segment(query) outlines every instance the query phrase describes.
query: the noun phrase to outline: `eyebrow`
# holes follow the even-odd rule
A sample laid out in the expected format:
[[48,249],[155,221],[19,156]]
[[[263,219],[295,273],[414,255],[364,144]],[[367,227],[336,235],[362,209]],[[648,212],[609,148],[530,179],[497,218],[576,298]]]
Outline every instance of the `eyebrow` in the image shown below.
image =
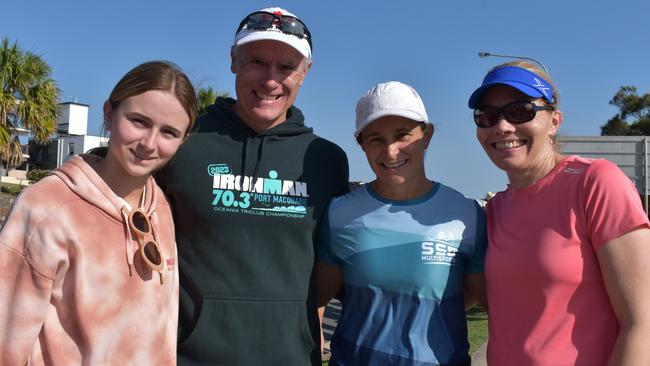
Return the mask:
[[151,118],[150,118],[146,115],[136,111],[126,111],[128,112],[124,113],[130,117],[137,117],[139,118],[150,122],[151,120]]
[[[139,112],[135,111],[131,111],[126,113],[129,117],[131,117],[135,116],[148,122],[151,123],[152,119],[147,116]],[[160,127],[162,128],[166,128],[173,131],[177,132],[177,133],[182,135],[184,133],[182,132],[176,128],[168,124],[164,124]]]
[[176,128],[169,125],[163,125],[162,128],[167,128],[165,129],[171,130],[178,134],[182,136],[183,134],[183,132],[177,129]]
[[365,134],[364,133],[365,138],[368,138],[377,136],[381,136],[381,134],[376,132],[375,133]]

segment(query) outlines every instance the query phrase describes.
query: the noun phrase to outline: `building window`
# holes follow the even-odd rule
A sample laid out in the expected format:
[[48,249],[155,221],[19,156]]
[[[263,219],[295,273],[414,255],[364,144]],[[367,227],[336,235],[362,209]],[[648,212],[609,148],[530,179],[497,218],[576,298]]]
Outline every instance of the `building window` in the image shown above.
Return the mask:
[[68,146],[68,155],[74,155],[74,151],[75,145],[74,143],[69,143]]

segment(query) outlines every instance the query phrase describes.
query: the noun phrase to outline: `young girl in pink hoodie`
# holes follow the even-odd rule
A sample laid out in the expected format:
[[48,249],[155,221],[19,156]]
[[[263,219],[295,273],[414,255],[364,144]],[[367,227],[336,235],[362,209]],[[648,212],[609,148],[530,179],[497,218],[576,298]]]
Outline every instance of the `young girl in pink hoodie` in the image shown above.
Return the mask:
[[0,234],[0,365],[175,365],[178,304],[178,274],[173,222],[169,205],[151,175],[169,161],[186,138],[196,117],[195,92],[186,75],[176,66],[167,62],[153,61],[136,66],[118,82],[104,106],[104,128],[111,133],[108,147],[98,152],[73,157],[42,180],[25,190],[16,201]]

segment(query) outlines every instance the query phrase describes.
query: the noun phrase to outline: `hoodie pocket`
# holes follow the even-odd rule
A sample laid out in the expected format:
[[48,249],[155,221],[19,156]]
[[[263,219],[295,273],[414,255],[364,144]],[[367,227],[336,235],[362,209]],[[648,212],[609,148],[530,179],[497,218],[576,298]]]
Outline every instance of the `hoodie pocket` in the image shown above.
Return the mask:
[[209,364],[243,365],[261,361],[270,364],[311,365],[310,355],[317,346],[309,326],[305,301],[281,301],[243,300],[204,298],[196,326],[186,339],[179,344],[179,360],[186,356],[196,362],[205,362]]

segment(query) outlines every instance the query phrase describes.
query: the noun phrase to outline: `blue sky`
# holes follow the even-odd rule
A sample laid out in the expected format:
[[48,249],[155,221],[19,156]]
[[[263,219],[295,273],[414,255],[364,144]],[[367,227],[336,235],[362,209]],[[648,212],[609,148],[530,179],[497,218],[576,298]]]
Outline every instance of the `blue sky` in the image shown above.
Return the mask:
[[427,176],[431,179],[443,182],[474,198],[484,197],[485,192],[503,190],[507,182],[505,174],[492,165],[477,142],[467,99],[489,68],[507,60],[498,58],[478,58],[479,51],[527,56],[543,60],[559,88],[565,119],[561,132],[565,135],[599,135],[600,126],[617,112],[608,102],[621,85],[636,85],[641,93],[650,93],[650,50],[647,45],[650,33],[647,20],[650,9],[649,1],[556,0],[532,2],[508,0],[443,1],[439,0],[405,1],[197,1],[139,0],[87,1],[8,1],[4,5],[0,34],[43,57],[53,67],[63,100],[89,104],[90,133],[99,134],[102,119],[100,107],[117,80],[133,66],[150,59],[168,59],[181,66],[197,86],[211,86],[234,94],[234,78],[229,69],[229,50],[236,27],[246,14],[275,4],[292,11],[305,21],[314,36],[314,63],[296,103],[317,133],[337,143],[347,152],[351,167],[351,179],[369,181],[374,177],[352,135],[354,128],[354,109],[357,99],[369,88],[379,82],[397,80],[412,85],[421,95],[436,131],[426,159]]

